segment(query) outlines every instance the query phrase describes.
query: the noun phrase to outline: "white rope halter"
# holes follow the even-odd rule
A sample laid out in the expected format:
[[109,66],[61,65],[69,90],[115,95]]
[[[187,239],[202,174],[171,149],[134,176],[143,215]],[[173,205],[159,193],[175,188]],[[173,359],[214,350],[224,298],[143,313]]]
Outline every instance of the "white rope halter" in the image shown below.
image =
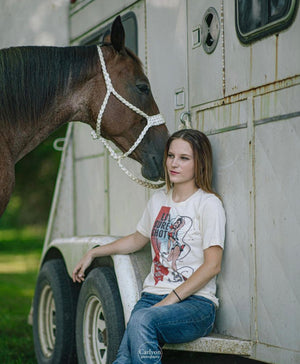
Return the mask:
[[[155,184],[141,180],[133,175],[126,167],[122,165],[121,160],[131,154],[137,147],[140,143],[144,137],[149,128],[153,126],[164,124],[165,122],[161,114],[150,116],[146,114],[141,110],[130,103],[117,93],[113,86],[109,75],[107,71],[102,51],[100,46],[97,46],[99,56],[103,74],[106,86],[106,94],[104,100],[102,104],[97,118],[96,129],[91,132],[93,139],[99,139],[104,145],[108,150],[110,154],[113,159],[117,160],[119,166],[124,173],[130,178],[134,181],[143,186],[150,188],[160,188],[165,184],[163,183]],[[126,153],[117,154],[110,145],[106,139],[101,136],[101,125],[102,117],[108,102],[108,100],[111,94],[112,94],[119,100],[129,108],[145,118],[147,121],[145,128],[144,128],[136,141]]]

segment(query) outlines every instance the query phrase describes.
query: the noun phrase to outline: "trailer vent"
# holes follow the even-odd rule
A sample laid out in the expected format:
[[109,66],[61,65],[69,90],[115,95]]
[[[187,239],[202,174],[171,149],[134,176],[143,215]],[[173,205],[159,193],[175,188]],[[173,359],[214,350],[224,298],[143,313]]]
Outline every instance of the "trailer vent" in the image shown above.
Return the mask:
[[211,7],[209,8],[208,8],[203,17],[202,26],[202,44],[205,51],[208,54],[212,53],[215,49],[217,45],[220,33],[220,20],[217,12],[215,8]]

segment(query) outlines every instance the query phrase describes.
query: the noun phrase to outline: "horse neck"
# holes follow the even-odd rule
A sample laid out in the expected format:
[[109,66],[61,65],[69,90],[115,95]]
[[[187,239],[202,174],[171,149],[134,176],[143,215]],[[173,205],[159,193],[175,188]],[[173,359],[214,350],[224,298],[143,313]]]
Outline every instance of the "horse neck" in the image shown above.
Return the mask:
[[50,135],[56,130],[64,124],[68,122],[72,121],[71,113],[70,109],[63,107],[63,104],[58,105],[57,111],[50,111],[46,112],[43,116],[39,118],[37,123],[28,123],[22,124],[21,131],[19,127],[19,132],[15,133],[12,139],[11,145],[13,148],[13,157],[16,162],[23,158],[23,157],[34,149]]
[[[30,104],[20,107],[17,101],[15,110],[8,110],[4,116],[3,125],[6,130],[4,137],[10,148],[12,158],[16,162],[32,150],[45,139],[54,131],[62,125],[73,120],[78,120],[88,122],[88,112],[80,106],[88,104],[89,91],[87,86],[95,76],[95,71],[96,67],[91,66],[87,61],[94,61],[93,54],[93,49],[80,47],[55,48],[51,47],[25,47],[27,52],[33,52],[32,59],[35,53],[40,56],[41,61],[45,62],[46,55],[53,58],[54,54],[62,59],[66,63],[71,63],[70,67],[65,69],[63,74],[60,68],[58,70],[57,83],[53,80],[49,82],[49,78],[56,74],[56,70],[54,65],[54,71],[50,70],[48,75],[43,73],[38,77],[42,78],[40,82],[43,87],[50,87],[48,94],[52,95],[45,102],[45,95],[41,96],[45,90],[41,88],[41,92],[31,85],[31,94],[29,93],[27,85],[23,81],[24,94],[26,94]],[[47,67],[52,67],[48,62]],[[37,86],[40,86],[38,78]],[[64,77],[64,81],[60,80]],[[30,115],[34,115],[33,119]],[[96,48],[94,52],[96,55]]]

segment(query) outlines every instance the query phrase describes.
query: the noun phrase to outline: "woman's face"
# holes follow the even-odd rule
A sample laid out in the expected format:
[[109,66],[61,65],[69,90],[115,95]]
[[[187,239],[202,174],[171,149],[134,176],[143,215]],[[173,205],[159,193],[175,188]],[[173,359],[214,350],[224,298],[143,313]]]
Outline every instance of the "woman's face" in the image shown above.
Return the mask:
[[169,177],[171,183],[176,184],[194,183],[195,178],[194,161],[193,151],[191,146],[188,142],[184,140],[179,138],[172,141],[170,145],[167,158],[166,163],[167,170]]

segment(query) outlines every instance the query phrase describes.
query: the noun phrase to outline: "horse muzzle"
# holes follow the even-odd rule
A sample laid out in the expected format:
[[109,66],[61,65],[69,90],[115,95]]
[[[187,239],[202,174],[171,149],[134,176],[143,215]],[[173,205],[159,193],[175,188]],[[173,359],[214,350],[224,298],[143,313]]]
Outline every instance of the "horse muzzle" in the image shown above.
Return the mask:
[[161,155],[155,154],[150,154],[152,153],[146,155],[143,159],[141,171],[142,172],[142,176],[147,179],[153,181],[163,180],[164,178],[163,157],[162,159]]

